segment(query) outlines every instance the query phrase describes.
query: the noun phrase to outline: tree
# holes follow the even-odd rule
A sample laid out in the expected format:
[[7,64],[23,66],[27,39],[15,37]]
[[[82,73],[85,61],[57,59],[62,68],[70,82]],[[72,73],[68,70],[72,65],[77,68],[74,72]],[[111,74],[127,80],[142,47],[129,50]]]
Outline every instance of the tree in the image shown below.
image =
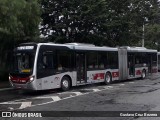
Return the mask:
[[106,38],[107,44],[107,45],[111,46],[115,46],[128,45],[130,44],[129,37],[130,39],[130,33],[129,33],[131,22],[130,16],[130,12],[131,12],[129,7],[130,3],[129,1],[123,0],[118,0],[120,1],[115,0],[109,1],[111,0],[106,0],[107,2],[107,10],[106,12],[107,16],[107,20],[106,18],[105,23],[103,27],[102,25],[104,37]]
[[145,35],[145,46],[148,48],[157,49],[159,52],[160,48],[160,24],[152,24],[154,25],[149,25],[145,26],[145,32],[146,30]]
[[97,44],[101,41],[101,27],[104,22],[105,22],[106,16],[106,5],[105,0],[56,0],[52,1],[46,0],[42,0],[41,4],[42,4],[43,11],[42,18],[43,22],[42,23],[42,33],[46,36],[47,36],[50,41],[58,42],[62,43],[67,42],[80,42],[97,43]]
[[2,0],[4,1],[0,1],[0,42],[0,67],[1,65],[0,71],[3,71],[8,68],[7,65],[9,64],[10,60],[11,52],[15,46],[19,43],[36,40],[35,39],[39,34],[38,26],[40,21],[40,8],[38,3],[37,0]]
[[134,33],[132,37],[133,41],[135,39],[139,40],[139,42],[137,41],[135,45],[137,46],[141,46],[142,45],[143,31],[143,24],[145,29],[144,33],[145,47],[150,48],[157,49],[158,42],[157,42],[159,35],[159,20],[160,14],[159,16],[160,10],[160,5],[158,0],[140,0],[142,1],[136,0],[132,0],[131,3],[132,16],[131,14],[132,23],[134,23],[132,29],[132,33]]
[[160,1],[156,0],[152,0],[151,3],[151,5],[149,13],[148,22],[145,26],[145,43],[146,47],[152,48],[155,49],[160,50]]
[[[41,0],[42,10],[43,8],[42,21],[42,27],[41,31],[44,35],[48,41],[58,42],[62,43],[67,42],[80,42],[93,43],[97,45],[118,46],[122,46],[126,45],[133,46],[142,46],[143,30],[143,24],[146,28],[145,35],[145,41],[147,46],[147,39],[152,40],[146,36],[150,34],[153,39],[153,34],[148,33],[146,26],[150,26],[153,21],[158,17],[159,9],[159,4],[158,0],[118,0],[120,1],[115,0],[109,1],[111,0],[80,0],[82,1],[76,0],[56,0],[52,1],[46,0]],[[157,44],[157,42],[152,42],[150,43]]]

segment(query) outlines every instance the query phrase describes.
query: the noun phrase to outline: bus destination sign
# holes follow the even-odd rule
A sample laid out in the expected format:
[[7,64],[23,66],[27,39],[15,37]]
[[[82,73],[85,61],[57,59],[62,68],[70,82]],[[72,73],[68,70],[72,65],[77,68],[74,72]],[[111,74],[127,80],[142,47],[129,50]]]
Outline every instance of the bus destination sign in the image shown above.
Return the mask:
[[21,46],[16,48],[18,49],[16,50],[33,50],[34,48],[34,46]]

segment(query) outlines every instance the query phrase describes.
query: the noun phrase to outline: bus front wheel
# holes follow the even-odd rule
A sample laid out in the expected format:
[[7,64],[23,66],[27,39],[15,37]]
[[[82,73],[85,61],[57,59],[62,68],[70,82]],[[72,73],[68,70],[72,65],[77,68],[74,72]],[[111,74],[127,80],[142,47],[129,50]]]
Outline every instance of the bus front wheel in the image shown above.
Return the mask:
[[70,89],[70,84],[71,86],[69,78],[64,76],[62,79],[61,84],[61,89],[64,91],[66,91]]
[[111,83],[112,81],[112,77],[110,73],[108,71],[105,76],[105,78],[104,82],[106,85]]

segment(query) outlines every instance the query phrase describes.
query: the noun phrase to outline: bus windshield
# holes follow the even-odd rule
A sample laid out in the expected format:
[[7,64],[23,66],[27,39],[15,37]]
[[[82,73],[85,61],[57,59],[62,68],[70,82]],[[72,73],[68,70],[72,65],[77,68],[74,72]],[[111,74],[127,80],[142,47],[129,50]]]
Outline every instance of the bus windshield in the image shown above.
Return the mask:
[[13,69],[14,73],[16,73],[31,74],[33,70],[34,60],[34,56],[36,55],[32,52],[16,52],[14,56],[14,69],[13,67],[14,71]]

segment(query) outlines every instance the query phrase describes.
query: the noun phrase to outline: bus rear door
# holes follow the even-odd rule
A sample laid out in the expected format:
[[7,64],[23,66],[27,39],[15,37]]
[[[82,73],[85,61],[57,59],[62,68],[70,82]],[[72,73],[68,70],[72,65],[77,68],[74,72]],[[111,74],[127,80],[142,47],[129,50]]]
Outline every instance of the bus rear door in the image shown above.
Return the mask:
[[86,83],[86,79],[87,81],[86,76],[86,72],[87,74],[86,69],[86,57],[85,53],[81,53],[80,52],[76,53],[76,62],[77,76],[77,82],[80,83]]
[[134,77],[135,75],[135,55],[132,53],[128,53],[128,65],[129,73],[129,77]]

